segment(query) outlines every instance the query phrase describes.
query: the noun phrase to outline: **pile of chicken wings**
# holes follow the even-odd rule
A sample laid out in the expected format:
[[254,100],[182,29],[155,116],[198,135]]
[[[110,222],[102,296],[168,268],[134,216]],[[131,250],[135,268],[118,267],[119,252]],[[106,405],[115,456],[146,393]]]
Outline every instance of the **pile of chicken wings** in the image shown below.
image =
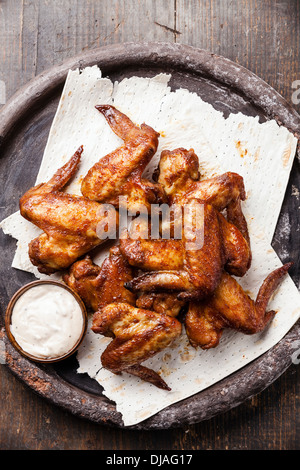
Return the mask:
[[[20,199],[20,211],[23,216],[42,230],[42,234],[29,244],[29,258],[41,273],[50,274],[61,271],[65,283],[80,295],[92,317],[92,331],[113,339],[101,356],[102,366],[116,374],[123,372],[132,374],[165,390],[171,390],[158,373],[142,365],[145,360],[167,347],[184,332],[193,348],[209,349],[218,345],[224,329],[230,328],[249,335],[262,331],[277,312],[267,310],[268,302],[292,263],[288,263],[270,273],[261,285],[256,300],[251,299],[235,279],[244,276],[251,266],[251,249],[247,223],[242,211],[242,202],[247,198],[243,179],[239,174],[230,172],[210,178],[202,178],[199,171],[199,159],[192,149],[179,148],[161,151],[159,163],[150,181],[143,177],[146,168],[157,151],[160,134],[146,124],[138,126],[112,105],[100,105],[95,108],[102,114],[115,134],[123,140],[123,144],[91,167],[81,183],[81,196],[69,195],[64,189],[78,170],[83,151],[82,145],[72,157],[48,182],[29,189]],[[109,203],[120,213],[120,200],[126,200],[128,210],[137,216],[146,210],[146,231],[138,222],[133,236],[127,228],[115,243],[101,267],[93,262],[93,256],[106,240],[97,235],[97,226],[106,212],[98,209]],[[151,208],[163,204],[180,211],[181,217],[172,212],[168,221],[169,237],[151,237],[150,228]],[[175,235],[179,221],[189,228],[180,237]],[[202,243],[193,243],[199,234]]]

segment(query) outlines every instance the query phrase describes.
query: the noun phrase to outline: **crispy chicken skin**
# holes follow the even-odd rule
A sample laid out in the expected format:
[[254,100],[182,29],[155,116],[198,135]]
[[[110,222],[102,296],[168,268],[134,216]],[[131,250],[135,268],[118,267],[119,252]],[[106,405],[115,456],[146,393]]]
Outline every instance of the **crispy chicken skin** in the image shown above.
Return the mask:
[[140,308],[150,310],[159,313],[171,316],[172,317],[177,317],[182,309],[186,303],[184,300],[177,299],[177,294],[165,292],[157,293],[146,293],[141,294],[136,301],[136,306]]
[[200,302],[191,302],[185,319],[186,332],[192,346],[204,349],[210,349],[218,345],[224,329],[229,328],[239,331],[245,334],[254,334],[263,330],[274,317],[276,313],[275,311],[267,311],[267,305],[272,295],[293,263],[287,263],[269,274],[260,287],[256,300],[254,301],[246,294],[236,280],[228,274],[224,273],[219,285],[211,297]]
[[[183,241],[178,239],[163,239],[131,238],[128,232],[123,232],[123,236],[120,241],[120,247],[121,251],[131,265],[146,271],[171,271],[182,270],[184,267],[184,261],[185,253]],[[225,270],[231,274],[241,277],[248,271],[251,257],[250,247],[239,230],[225,219],[223,215],[218,213],[217,215],[219,224]]]
[[131,211],[141,211],[145,206],[148,210],[150,203],[161,202],[165,199],[165,194],[160,185],[152,183],[142,178],[142,173],[156,152],[158,145],[159,134],[148,125],[143,124],[139,127],[134,124],[129,118],[114,107],[110,105],[99,105],[95,108],[103,115],[113,131],[124,141],[124,144],[103,158],[90,169],[82,182],[81,190],[83,195],[94,201],[110,203],[118,207],[119,201],[119,196],[126,196],[128,207]]
[[162,271],[160,270],[175,271],[182,270],[184,265],[184,251],[182,242],[180,240],[166,239],[149,240],[147,239],[132,239],[128,236],[120,239],[120,248],[123,255],[128,260],[129,264],[144,271]]
[[240,277],[244,276],[249,269],[251,264],[252,256],[250,245],[247,239],[242,233],[236,225],[231,222],[228,222],[222,214],[218,212],[218,218],[222,235],[223,248],[224,252],[224,269],[231,274]]
[[132,280],[132,268],[121,254],[118,246],[114,246],[110,249],[109,256],[103,262],[101,266],[96,265],[88,254],[85,258],[74,263],[63,277],[64,282],[75,291],[79,294],[88,309],[94,312],[106,305],[110,303],[125,302],[131,305],[135,305],[135,295],[124,287],[124,283]]
[[243,179],[241,176],[236,173],[228,172],[212,178],[204,179],[200,179],[199,164],[198,158],[193,149],[187,150],[183,148],[179,148],[172,151],[166,150],[162,152],[156,177],[157,181],[162,185],[168,197],[170,204],[183,204],[192,199],[199,199],[212,205],[219,211],[226,209],[227,215],[227,220],[233,224],[239,229],[246,240],[250,244],[247,225],[245,218],[241,209],[241,201],[245,200],[246,196]]
[[[136,247],[132,250],[124,249],[125,242],[121,240],[121,251],[127,258],[130,264],[134,264],[137,258],[136,264],[140,264],[140,258],[148,259],[148,269],[150,261],[158,264],[159,270],[146,273],[126,283],[126,287],[135,291],[151,292],[166,291],[177,291],[179,299],[191,300],[203,298],[214,291],[220,280],[224,263],[224,258],[221,234],[217,211],[210,204],[201,204],[201,209],[195,218],[193,210],[184,216],[184,225],[189,228],[189,235],[183,229],[182,240],[170,240],[170,251],[166,240],[162,241],[163,248],[159,251],[159,240],[154,240],[154,249],[149,252],[154,255],[149,261],[148,253],[149,246],[146,242],[146,248],[142,255],[144,241],[136,241]],[[199,206],[198,201],[194,200],[188,202],[194,209]],[[135,243],[131,242],[131,249]],[[160,263],[156,262],[160,257]],[[134,256],[130,256],[132,251]]]
[[238,198],[244,201],[245,197],[245,189],[242,177],[236,173],[229,172],[213,178],[204,179],[200,179],[199,164],[199,160],[193,149],[187,150],[183,148],[179,148],[174,150],[165,150],[161,152],[158,171],[156,178],[158,182],[162,185],[171,203],[186,201],[190,199],[199,199],[207,202],[213,205],[216,209],[220,211],[226,208],[230,202]]
[[112,342],[108,346],[101,356],[102,366],[116,374],[123,372],[135,375],[146,381],[151,383],[159,388],[170,390],[169,386],[165,382],[158,373],[146,367],[141,365],[141,363],[163,349],[167,347],[181,334],[182,326],[178,320],[169,316],[134,307],[126,303],[108,304],[94,315],[92,328],[94,332],[113,338]]
[[[192,300],[203,298],[213,293],[220,281],[224,267],[229,272],[237,276],[243,276],[248,269],[251,255],[249,246],[239,230],[210,205],[202,202],[203,208],[203,217],[202,226],[197,229],[203,232],[203,243],[196,249],[189,249],[189,244],[183,235],[182,240],[167,239],[151,240],[133,240],[128,237],[123,237],[120,241],[120,249],[130,264],[147,272],[126,283],[126,287],[134,291],[151,292],[158,292],[162,290],[178,292],[178,299]],[[194,223],[194,219],[190,222],[190,226]]]
[[40,184],[28,190],[20,199],[20,212],[22,216],[45,232],[32,241],[29,245],[29,256],[31,261],[41,273],[50,274],[68,268],[73,262],[93,248],[101,244],[104,240],[99,238],[96,231],[98,222],[100,222],[99,211],[100,204],[83,197],[71,195],[61,191],[73,176],[78,167],[83,149],[81,146],[69,161],[61,168],[55,174],[47,183]]

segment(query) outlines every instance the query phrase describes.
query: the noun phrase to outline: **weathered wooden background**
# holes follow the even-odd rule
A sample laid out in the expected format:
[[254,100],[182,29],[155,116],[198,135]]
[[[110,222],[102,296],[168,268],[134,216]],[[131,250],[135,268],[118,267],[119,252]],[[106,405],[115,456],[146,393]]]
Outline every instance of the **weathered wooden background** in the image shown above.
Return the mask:
[[[300,60],[300,0],[0,0],[0,107],[24,84],[51,66],[58,64],[80,52],[114,43],[133,41],[145,41],[176,42],[202,48],[224,56],[248,68],[261,77],[278,91],[300,112],[300,94],[295,93],[295,87],[300,88]],[[0,365],[0,449],[162,449],[166,450],[193,449],[299,449],[300,423],[300,366],[294,365],[268,389],[235,409],[206,422],[176,430],[151,432],[126,431],[106,428],[79,419],[47,403],[13,377],[4,365]]]

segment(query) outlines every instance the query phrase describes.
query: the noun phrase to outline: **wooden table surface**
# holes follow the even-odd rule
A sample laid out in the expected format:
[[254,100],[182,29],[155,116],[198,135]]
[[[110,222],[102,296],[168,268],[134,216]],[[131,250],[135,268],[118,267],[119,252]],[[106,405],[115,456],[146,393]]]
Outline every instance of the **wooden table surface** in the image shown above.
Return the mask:
[[[0,0],[0,106],[4,104],[20,87],[41,72],[83,51],[114,43],[138,41],[176,42],[202,48],[224,56],[246,67],[261,77],[279,92],[300,112],[300,96],[293,87],[300,88],[300,0],[85,0]],[[300,425],[300,366],[294,364],[266,390],[231,411],[204,422],[178,429],[162,431],[133,431],[108,428],[78,418],[50,404],[35,394],[11,374],[4,364],[0,364],[0,450],[46,450],[50,449],[111,450],[123,449],[134,450],[210,450],[237,449],[252,450],[256,449],[287,450],[299,449]]]

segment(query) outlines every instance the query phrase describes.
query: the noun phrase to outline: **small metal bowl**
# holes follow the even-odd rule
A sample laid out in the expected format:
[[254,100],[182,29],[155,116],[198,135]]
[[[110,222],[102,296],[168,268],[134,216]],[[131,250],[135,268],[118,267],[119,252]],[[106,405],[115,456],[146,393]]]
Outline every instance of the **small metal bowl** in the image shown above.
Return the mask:
[[[88,315],[84,304],[79,295],[66,285],[65,285],[58,281],[50,280],[37,280],[25,285],[16,292],[11,299],[7,307],[5,317],[5,327],[8,338],[18,352],[25,357],[33,361],[41,363],[52,363],[60,361],[69,357],[78,349],[86,333],[88,322]],[[45,358],[37,357],[23,350],[16,340],[12,333],[10,328],[12,315],[14,306],[17,300],[28,290],[39,285],[43,285],[45,284],[50,284],[66,290],[75,298],[79,305],[82,313],[83,321],[82,331],[78,339],[72,348],[67,352],[60,356]]]

